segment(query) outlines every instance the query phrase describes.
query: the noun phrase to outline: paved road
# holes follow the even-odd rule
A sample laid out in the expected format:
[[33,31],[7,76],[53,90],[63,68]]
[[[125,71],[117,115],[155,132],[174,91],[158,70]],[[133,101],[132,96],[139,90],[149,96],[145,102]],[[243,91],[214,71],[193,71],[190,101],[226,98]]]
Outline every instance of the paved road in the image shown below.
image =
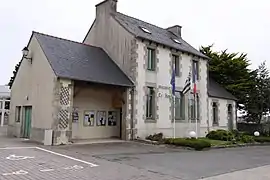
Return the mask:
[[[124,143],[66,146],[32,148],[29,146],[37,146],[29,143],[23,143],[9,139],[0,139],[0,178],[9,180],[20,179],[46,179],[50,180],[57,179],[73,180],[77,179],[106,180],[174,180],[178,179],[187,180],[196,180],[200,179],[213,180],[217,180],[266,179],[270,179],[270,175],[269,171],[270,165],[270,147],[257,147],[241,148],[223,149],[198,152],[148,145],[144,145],[136,143]],[[5,149],[1,147],[7,147],[11,147],[15,146],[28,147],[28,148]],[[28,157],[28,158],[17,160],[10,160],[19,157],[17,156]]]

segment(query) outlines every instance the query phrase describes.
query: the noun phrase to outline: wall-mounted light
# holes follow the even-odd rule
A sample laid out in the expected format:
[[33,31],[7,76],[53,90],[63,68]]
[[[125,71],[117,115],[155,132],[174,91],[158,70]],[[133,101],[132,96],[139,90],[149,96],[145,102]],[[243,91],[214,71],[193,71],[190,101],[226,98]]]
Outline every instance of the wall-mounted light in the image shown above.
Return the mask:
[[32,65],[32,58],[27,57],[29,53],[29,49],[26,47],[24,47],[22,51],[23,55],[23,58],[28,59],[31,63]]

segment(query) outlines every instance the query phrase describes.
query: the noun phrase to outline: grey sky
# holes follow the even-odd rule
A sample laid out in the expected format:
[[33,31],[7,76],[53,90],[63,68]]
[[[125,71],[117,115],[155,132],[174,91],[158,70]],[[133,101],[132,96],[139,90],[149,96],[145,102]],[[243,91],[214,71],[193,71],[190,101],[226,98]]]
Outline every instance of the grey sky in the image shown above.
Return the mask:
[[[118,0],[118,11],[162,27],[167,27],[178,24],[183,26],[182,37],[196,48],[202,45],[209,45],[214,43],[217,50],[227,49],[234,52],[246,52],[251,60],[255,67],[262,61],[267,60],[268,66],[270,62],[270,55],[268,51],[270,44],[270,0],[261,0],[257,1],[251,0],[165,0]],[[0,50],[1,54],[0,61],[0,84],[7,84],[15,65],[22,58],[21,49],[28,43],[32,30],[78,41],[82,41],[93,21],[95,17],[95,5],[103,0],[9,0],[7,1],[1,0],[0,9]]]

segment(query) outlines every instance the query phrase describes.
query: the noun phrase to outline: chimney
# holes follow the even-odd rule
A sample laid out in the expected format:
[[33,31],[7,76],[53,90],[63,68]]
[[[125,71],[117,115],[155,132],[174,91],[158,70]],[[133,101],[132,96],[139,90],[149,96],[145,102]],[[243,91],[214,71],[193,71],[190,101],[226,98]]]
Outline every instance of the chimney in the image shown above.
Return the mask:
[[109,14],[112,13],[117,12],[117,0],[105,0],[96,5],[96,9],[97,13],[100,11],[107,14],[108,12]]
[[181,32],[182,26],[177,25],[173,26],[166,29],[171,32],[177,36],[181,37]]

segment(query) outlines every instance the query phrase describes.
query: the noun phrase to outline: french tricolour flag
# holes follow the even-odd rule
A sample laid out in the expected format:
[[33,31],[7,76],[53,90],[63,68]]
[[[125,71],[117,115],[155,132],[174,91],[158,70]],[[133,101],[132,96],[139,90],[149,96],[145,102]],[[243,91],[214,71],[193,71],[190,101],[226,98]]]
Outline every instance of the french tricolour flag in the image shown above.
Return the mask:
[[192,78],[193,90],[194,96],[197,92],[197,85],[196,85],[198,77],[197,79],[197,70],[196,63],[194,63],[193,65]]

